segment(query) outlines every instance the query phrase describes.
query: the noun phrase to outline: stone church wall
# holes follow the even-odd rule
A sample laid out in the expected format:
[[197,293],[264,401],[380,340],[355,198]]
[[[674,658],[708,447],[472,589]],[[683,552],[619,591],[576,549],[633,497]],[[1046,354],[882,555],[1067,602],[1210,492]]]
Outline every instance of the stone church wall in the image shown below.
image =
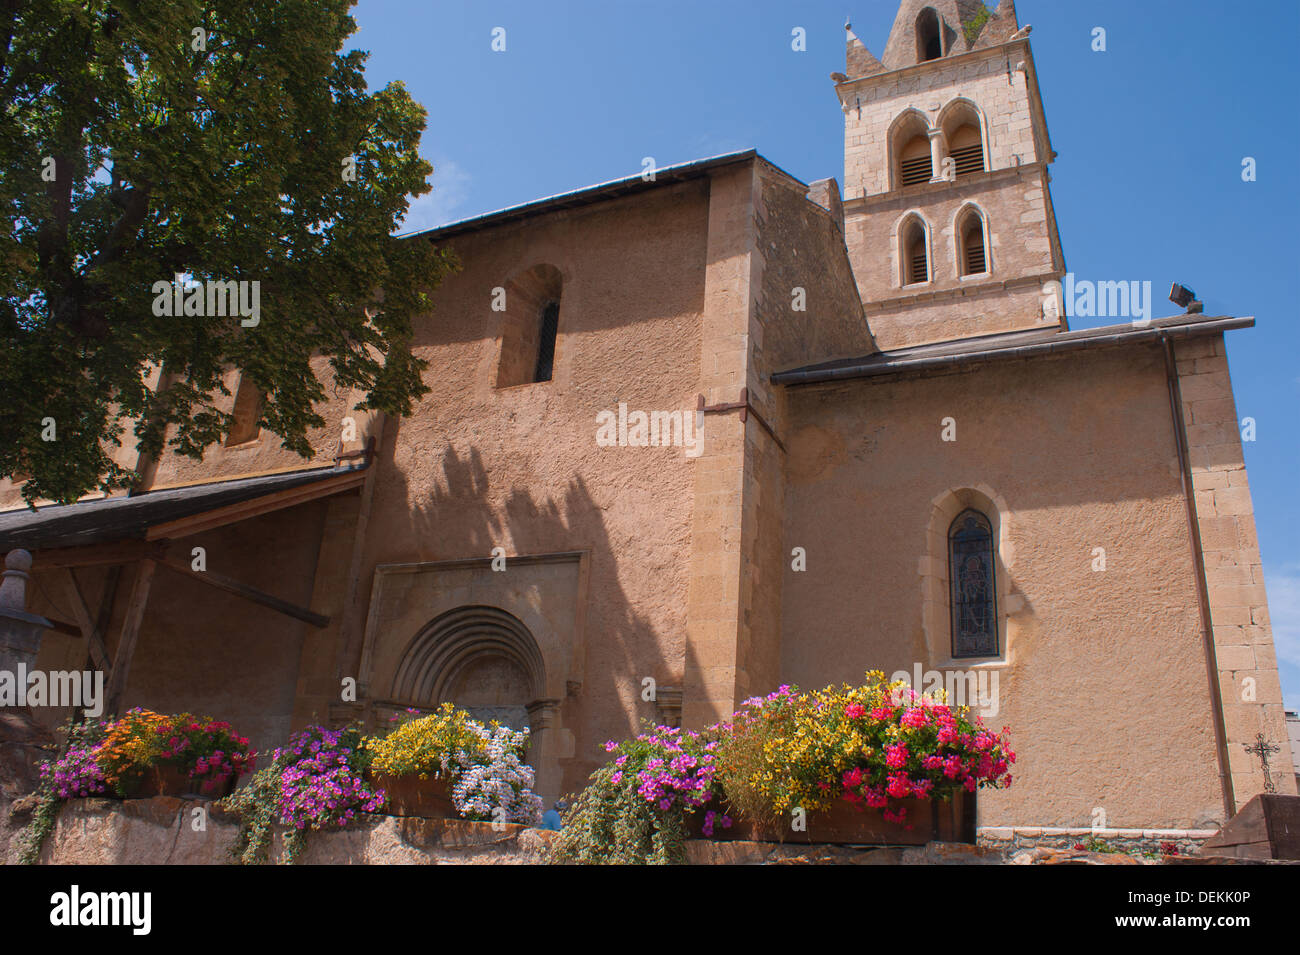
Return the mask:
[[[1223,814],[1205,658],[1163,358],[1154,347],[982,365],[959,373],[901,380],[865,380],[789,389],[785,548],[808,548],[807,572],[785,572],[783,600],[783,678],[806,687],[856,679],[866,670],[981,670],[998,677],[998,713],[986,719],[996,728],[1009,724],[1018,760],[1011,789],[981,795],[979,825],[1202,829]],[[995,660],[951,661],[946,606],[946,526],[934,531],[935,512],[962,500],[989,501],[996,507],[1001,655]],[[941,441],[942,421],[951,416],[956,422],[956,442]]]
[[[656,716],[655,704],[641,698],[645,677],[666,688],[681,687],[695,463],[681,447],[600,447],[596,443],[597,413],[619,409],[694,412],[701,376],[701,339],[708,208],[707,182],[698,180],[458,236],[450,240],[464,266],[437,290],[433,315],[417,323],[413,350],[431,363],[426,379],[433,388],[410,417],[386,427],[361,576],[368,600],[376,568],[401,563],[488,560],[497,546],[507,555],[506,571],[492,575],[515,584],[521,600],[532,600],[526,565],[512,569],[509,558],[582,552],[590,570],[580,669],[562,675],[558,716],[551,729],[562,743],[563,788],[576,791],[602,755],[601,743],[637,732],[639,720]],[[504,315],[491,309],[493,293],[540,264],[559,269],[562,287],[553,381],[496,388]],[[420,607],[366,607],[371,622],[365,639],[376,657],[405,646],[416,636],[412,625],[392,626],[392,620],[420,617]],[[388,697],[391,686],[369,685],[372,698]],[[555,661],[547,660],[548,684]]]
[[958,96],[974,102],[986,117],[989,167],[994,170],[1050,160],[1034,137],[1025,73],[1015,68],[1027,48],[1011,48],[1011,53],[1004,50],[966,56],[939,65],[931,63],[840,87],[839,91],[846,119],[844,200],[848,201],[890,191],[889,133],[893,122],[911,107],[929,114]]
[[[881,350],[956,338],[1053,325],[1056,321],[1042,318],[1042,286],[1057,275],[1048,229],[1051,212],[1044,167],[1035,165],[935,186],[924,184],[850,204],[846,209],[846,239],[871,329]],[[920,213],[928,228],[931,280],[924,285],[902,286],[900,229],[909,213]],[[958,214],[973,205],[986,219],[986,255],[992,271],[986,276],[962,276],[958,269]]]

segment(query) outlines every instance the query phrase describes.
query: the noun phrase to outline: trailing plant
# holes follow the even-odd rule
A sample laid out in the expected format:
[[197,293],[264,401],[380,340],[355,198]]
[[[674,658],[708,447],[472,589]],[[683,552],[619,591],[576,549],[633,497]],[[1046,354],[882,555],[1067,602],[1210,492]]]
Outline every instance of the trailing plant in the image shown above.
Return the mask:
[[36,804],[32,818],[21,835],[22,845],[19,857],[20,864],[37,864],[45,841],[54,829],[64,801],[68,799],[104,793],[106,789],[102,772],[93,756],[106,724],[100,721],[70,721],[61,728],[64,740],[56,757],[42,762],[39,768],[40,778],[35,792]]
[[656,725],[633,739],[620,743],[608,742],[605,749],[615,758],[591,775],[588,786],[573,800],[552,850],[551,861],[590,864],[683,864],[690,814],[704,810],[703,834],[712,835],[716,826],[730,827],[731,819],[715,808],[722,797],[715,778],[715,741],[697,733]]
[[106,793],[108,788],[103,767],[97,759],[97,753],[107,726],[106,722],[84,720],[77,723],[70,722],[64,727],[65,741],[62,751],[56,759],[42,763],[40,769],[42,781],[48,781],[50,790],[60,799],[82,798]]
[[283,862],[293,863],[305,848],[307,831],[346,827],[360,812],[375,812],[382,808],[385,793],[370,786],[364,777],[370,760],[359,725],[336,730],[314,725],[292,736],[287,747],[275,750],[270,766],[255,774],[247,786],[223,800],[222,806],[240,817],[240,829],[230,853],[244,865],[268,862],[271,842],[277,825],[283,826]]

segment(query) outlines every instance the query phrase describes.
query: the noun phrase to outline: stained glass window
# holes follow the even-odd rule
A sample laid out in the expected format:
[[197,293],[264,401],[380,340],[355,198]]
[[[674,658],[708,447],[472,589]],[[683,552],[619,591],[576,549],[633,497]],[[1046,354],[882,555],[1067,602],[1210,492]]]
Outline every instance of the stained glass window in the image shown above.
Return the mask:
[[992,528],[988,519],[976,510],[966,510],[955,519],[949,530],[949,574],[951,585],[952,649],[953,657],[997,656],[998,650],[996,598]]

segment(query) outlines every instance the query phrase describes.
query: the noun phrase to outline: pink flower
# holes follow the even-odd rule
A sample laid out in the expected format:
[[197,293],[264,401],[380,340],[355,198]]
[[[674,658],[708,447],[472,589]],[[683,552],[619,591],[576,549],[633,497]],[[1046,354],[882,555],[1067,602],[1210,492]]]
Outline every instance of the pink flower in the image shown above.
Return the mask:
[[857,703],[850,703],[845,708],[845,714],[848,718],[855,719],[860,718],[866,715],[866,711],[865,707]]
[[908,728],[921,728],[928,725],[929,719],[923,707],[914,707],[905,710],[900,719],[901,725]]
[[902,768],[906,763],[908,756],[908,750],[906,744],[902,743],[886,745],[886,765],[890,768]]

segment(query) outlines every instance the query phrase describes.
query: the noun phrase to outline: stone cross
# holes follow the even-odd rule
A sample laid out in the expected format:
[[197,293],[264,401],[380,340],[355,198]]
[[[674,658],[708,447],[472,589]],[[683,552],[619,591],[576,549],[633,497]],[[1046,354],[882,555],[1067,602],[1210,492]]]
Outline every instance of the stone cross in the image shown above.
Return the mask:
[[1252,745],[1243,744],[1246,751],[1258,756],[1261,761],[1264,775],[1265,791],[1271,793],[1276,792],[1269,769],[1269,755],[1280,752],[1280,747],[1269,742],[1261,731],[1256,735],[1256,742]]

